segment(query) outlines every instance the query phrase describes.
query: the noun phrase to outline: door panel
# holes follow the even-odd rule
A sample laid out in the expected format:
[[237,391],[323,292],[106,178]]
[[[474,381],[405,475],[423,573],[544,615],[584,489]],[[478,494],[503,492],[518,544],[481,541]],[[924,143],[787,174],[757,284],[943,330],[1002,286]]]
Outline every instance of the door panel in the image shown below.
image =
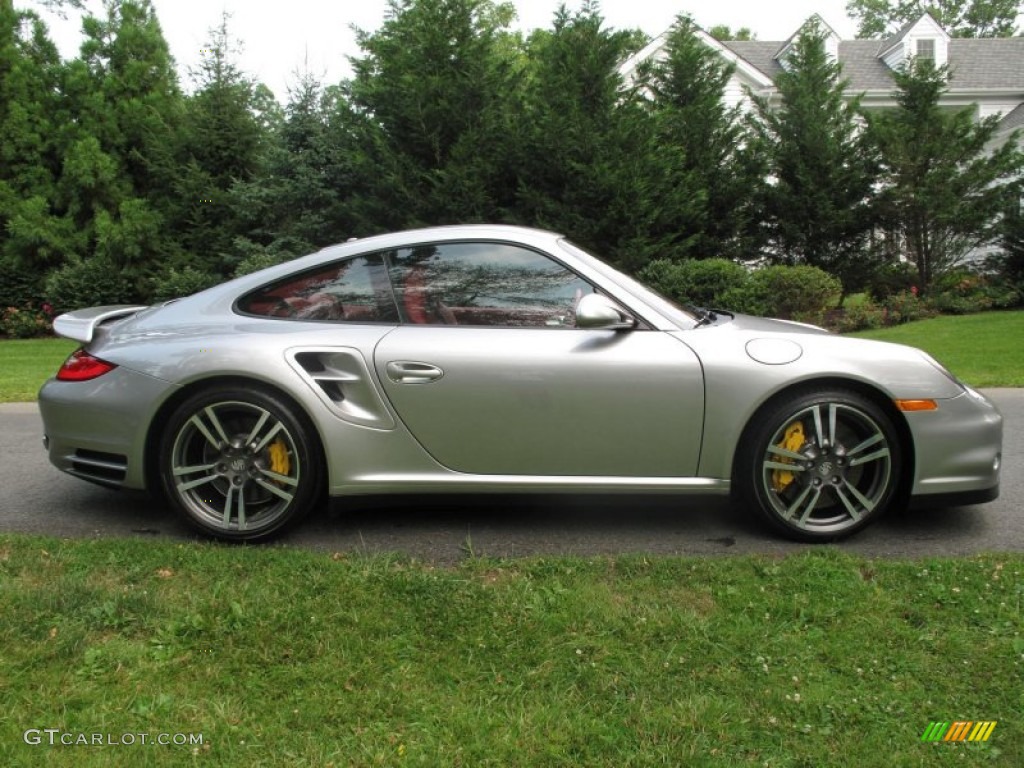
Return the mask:
[[[392,330],[377,346],[374,360],[378,377],[399,417],[434,458],[451,469],[474,474],[581,475],[683,477],[695,475],[702,435],[704,394],[701,367],[694,353],[675,337],[656,331],[622,332],[548,328],[480,328],[409,325]],[[396,375],[396,371],[412,371],[413,376]],[[418,371],[429,371],[429,376],[413,375]]]

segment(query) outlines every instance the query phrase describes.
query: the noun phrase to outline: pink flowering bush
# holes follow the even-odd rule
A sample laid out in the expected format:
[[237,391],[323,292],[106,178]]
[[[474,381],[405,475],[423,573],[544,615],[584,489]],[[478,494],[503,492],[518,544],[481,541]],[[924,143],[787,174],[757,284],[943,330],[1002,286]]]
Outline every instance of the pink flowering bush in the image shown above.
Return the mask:
[[52,307],[47,303],[43,303],[38,309],[27,307],[20,308],[11,306],[6,307],[0,315],[0,333],[8,337],[22,339],[49,335],[52,331]]

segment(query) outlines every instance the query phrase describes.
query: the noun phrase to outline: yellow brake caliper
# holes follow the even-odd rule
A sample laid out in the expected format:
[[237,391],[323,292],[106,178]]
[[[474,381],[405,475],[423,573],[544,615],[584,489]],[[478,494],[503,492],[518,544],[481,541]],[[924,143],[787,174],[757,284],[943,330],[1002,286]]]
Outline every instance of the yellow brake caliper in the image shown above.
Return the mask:
[[[803,426],[800,421],[795,421],[786,428],[783,439],[777,447],[796,453],[804,444],[805,440]],[[779,493],[785,490],[794,480],[794,475],[791,471],[775,469],[772,473],[772,485],[775,492]],[[786,457],[779,457],[779,461],[790,465],[793,460]]]
[[284,476],[289,475],[290,469],[290,459],[284,442],[279,438],[269,446],[270,467],[271,471]]

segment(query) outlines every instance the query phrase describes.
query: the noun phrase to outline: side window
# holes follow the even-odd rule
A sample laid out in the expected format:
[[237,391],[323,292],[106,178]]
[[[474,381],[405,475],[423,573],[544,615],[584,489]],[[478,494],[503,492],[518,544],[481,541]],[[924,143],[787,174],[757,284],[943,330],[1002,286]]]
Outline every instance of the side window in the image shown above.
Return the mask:
[[516,327],[574,327],[576,302],[585,294],[594,292],[594,288],[579,276],[543,254],[516,246],[492,243],[455,243],[397,250],[387,254],[389,273],[396,292],[401,318],[405,323]]
[[397,322],[398,317],[383,261],[379,255],[344,260],[310,272],[294,275],[248,294],[238,301],[238,309],[244,313],[310,321],[387,322]]

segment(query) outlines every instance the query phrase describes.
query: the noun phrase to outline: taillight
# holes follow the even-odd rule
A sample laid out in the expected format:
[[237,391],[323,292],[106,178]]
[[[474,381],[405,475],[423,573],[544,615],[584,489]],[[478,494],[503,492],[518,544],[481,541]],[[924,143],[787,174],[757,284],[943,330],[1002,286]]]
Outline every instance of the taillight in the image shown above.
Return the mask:
[[118,366],[104,361],[90,355],[81,348],[70,355],[58,371],[56,378],[62,381],[85,381],[94,379],[107,373]]

